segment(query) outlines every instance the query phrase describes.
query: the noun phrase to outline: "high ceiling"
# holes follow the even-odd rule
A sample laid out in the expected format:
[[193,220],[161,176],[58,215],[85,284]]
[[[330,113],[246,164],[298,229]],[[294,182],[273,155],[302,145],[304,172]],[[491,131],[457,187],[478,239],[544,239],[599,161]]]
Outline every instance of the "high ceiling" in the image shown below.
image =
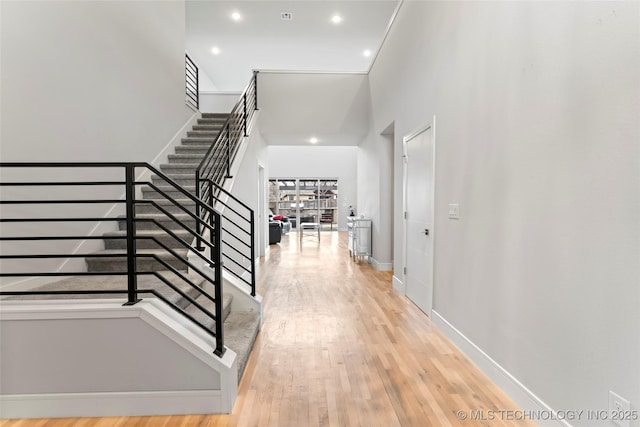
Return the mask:
[[[379,0],[321,1],[307,0],[285,1],[248,1],[186,0],[186,50],[204,74],[201,85],[201,90],[240,91],[248,84],[253,69],[271,70],[306,71],[367,72],[384,37],[400,0]],[[343,19],[338,23],[333,23],[332,18],[337,14]],[[291,20],[282,20],[282,13],[290,14]],[[234,11],[241,17],[236,20],[231,17]],[[218,54],[211,53],[214,46],[220,50]],[[366,57],[363,52],[368,49],[372,54]]]

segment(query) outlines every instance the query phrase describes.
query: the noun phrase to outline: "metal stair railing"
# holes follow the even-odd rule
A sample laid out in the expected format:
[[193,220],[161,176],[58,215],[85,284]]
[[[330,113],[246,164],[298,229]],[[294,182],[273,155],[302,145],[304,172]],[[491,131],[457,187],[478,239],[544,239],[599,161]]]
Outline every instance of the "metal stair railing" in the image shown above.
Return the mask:
[[[219,211],[223,220],[222,227],[222,248],[223,268],[248,286],[252,296],[256,296],[255,277],[255,214],[253,209],[216,183],[210,181],[208,187],[210,191],[202,199],[214,207],[219,207]],[[227,196],[224,201],[222,195]]]
[[[214,198],[212,194],[219,194],[226,179],[231,178],[231,168],[243,137],[248,137],[248,127],[254,114],[258,109],[257,77],[259,71],[254,71],[251,81],[241,95],[239,100],[233,108],[214,142],[207,152],[196,170],[195,183],[195,196],[213,203]],[[223,258],[236,266],[225,269],[246,282],[239,270],[246,269],[242,262],[237,261],[237,256],[243,257],[243,247],[247,243],[239,239],[235,244],[228,238],[223,245]],[[250,247],[251,256],[249,271],[251,279],[249,284],[251,288],[252,295],[255,296],[255,284],[254,259],[255,251],[253,210],[252,212],[250,222],[239,229],[241,234],[251,234]],[[208,212],[202,212],[196,206],[196,214],[201,218],[206,219]],[[196,246],[201,250],[205,249],[198,240]]]
[[[0,177],[0,204],[3,210],[0,233],[3,250],[0,260],[29,260],[28,266],[20,271],[9,271],[3,266],[0,277],[93,276],[127,276],[127,286],[120,289],[99,290],[85,289],[56,290],[0,291],[0,295],[126,295],[125,305],[133,305],[140,301],[139,294],[153,295],[192,321],[215,339],[215,354],[221,357],[225,353],[224,340],[222,282],[222,234],[221,215],[211,206],[193,195],[155,168],[146,163],[133,162],[123,163],[28,163],[0,163],[0,171],[4,175],[12,175],[11,171],[21,178],[9,180]],[[39,270],[38,260],[85,258],[124,258],[127,266],[125,271],[65,271]],[[125,253],[78,253],[67,251],[60,245],[46,253],[39,253],[37,249],[25,250],[24,246],[34,242],[82,242],[105,239],[126,239]],[[126,236],[98,236],[63,232],[73,226],[58,227],[54,230],[38,231],[34,224],[110,223],[126,222]],[[137,278],[143,275],[152,275],[215,322],[215,331],[172,302],[156,288],[139,289]],[[125,173],[123,179],[96,179],[57,180],[53,179],[38,180],[22,178],[32,174],[35,168],[39,177],[54,169],[68,175],[80,168],[85,176],[92,171],[110,169],[121,170]],[[213,277],[155,236],[145,236],[137,224],[150,223],[174,239],[180,250],[186,249],[213,268]],[[162,179],[172,191],[195,203],[199,212],[204,214],[204,220],[149,181],[136,181],[136,169],[149,171]],[[136,189],[142,185],[152,189],[198,225],[198,231],[153,200],[137,200]],[[139,260],[151,259],[176,276],[198,294],[195,298],[179,288],[157,270],[145,271],[137,265]],[[90,206],[111,205],[124,206],[125,216],[78,215],[68,218],[69,212],[77,212]],[[199,251],[162,223],[166,221],[184,231],[209,249],[210,257]],[[154,253],[145,253],[138,250],[136,245],[143,240],[152,240],[169,258],[165,259]],[[156,208],[163,220],[141,217],[136,211],[136,206],[150,204]],[[47,206],[78,206],[73,210],[65,209],[64,216],[49,216]],[[69,191],[75,187],[92,187],[91,198],[75,198],[79,192]],[[213,294],[197,284],[188,276],[195,276],[213,286]],[[201,296],[214,304],[215,313],[211,312],[195,299]],[[20,199],[6,198],[7,189],[20,188]],[[125,193],[124,199],[111,195],[117,188]],[[179,262],[187,268],[188,273],[177,268],[170,261]],[[28,216],[23,213],[28,204],[31,208]],[[110,195],[99,197],[100,189]],[[55,196],[56,192],[62,192],[64,196]]]

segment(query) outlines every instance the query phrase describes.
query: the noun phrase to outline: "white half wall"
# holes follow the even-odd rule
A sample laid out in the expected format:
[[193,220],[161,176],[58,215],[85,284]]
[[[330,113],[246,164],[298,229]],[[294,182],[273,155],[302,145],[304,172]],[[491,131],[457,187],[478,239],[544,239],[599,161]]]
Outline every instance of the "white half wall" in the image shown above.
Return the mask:
[[[436,157],[434,310],[448,323],[553,410],[607,410],[609,389],[631,401],[633,411],[640,408],[640,131],[640,4],[636,2],[431,2],[405,1],[370,74],[372,117],[370,135],[378,135],[391,123],[395,123],[395,271],[400,278],[402,237],[401,138],[437,117]],[[375,197],[368,198],[369,172],[377,166],[375,142],[372,136],[360,146],[369,171],[359,171],[359,203],[377,204]],[[447,205],[459,203],[460,220],[447,219]],[[577,426],[604,425],[584,418],[573,422]]]
[[85,416],[187,414],[192,413],[230,413],[237,396],[237,366],[235,353],[228,349],[222,358],[214,355],[215,339],[185,320],[159,300],[149,299],[132,306],[122,306],[122,300],[2,301],[2,321],[0,381],[1,385],[0,408],[4,418],[77,417]]
[[[338,178],[338,230],[347,230],[348,206],[353,205],[357,209],[357,147],[350,146],[344,147],[272,146],[268,147],[269,178]],[[367,213],[358,210],[358,214]]]

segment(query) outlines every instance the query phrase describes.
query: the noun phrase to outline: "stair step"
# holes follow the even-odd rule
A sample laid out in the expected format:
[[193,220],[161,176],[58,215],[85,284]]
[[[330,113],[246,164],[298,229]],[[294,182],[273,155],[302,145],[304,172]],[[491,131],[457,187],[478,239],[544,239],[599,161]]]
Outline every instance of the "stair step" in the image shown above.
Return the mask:
[[225,120],[228,118],[229,114],[227,113],[202,113],[201,116],[203,118],[224,118]]
[[241,379],[254,343],[260,328],[260,318],[258,313],[254,311],[233,311],[226,319],[224,325],[225,338],[224,342],[227,347],[234,351],[237,355],[238,377],[238,382]]
[[168,157],[169,164],[192,163],[199,164],[204,157],[205,152],[200,153],[198,152],[192,153],[194,152],[188,152],[184,153],[171,154]]
[[201,118],[197,119],[197,124],[200,125],[217,125],[222,126],[226,122],[227,118],[217,117],[213,117],[215,118]]
[[212,129],[208,129],[206,130],[196,130],[188,131],[187,134],[188,137],[202,137],[211,138],[215,139],[219,134],[219,130]]
[[[155,222],[151,221],[154,220],[171,231],[182,230],[186,231],[185,227],[194,230],[196,221],[192,216],[186,213],[177,213],[172,215],[181,223],[177,222],[163,213],[145,213],[136,215],[136,230],[162,230]],[[121,216],[122,220],[118,221],[119,226],[119,230],[126,230],[126,220]]]
[[[184,194],[173,186],[157,185],[156,187],[163,193],[160,193],[150,187],[146,186],[142,187],[143,197],[145,199],[150,199],[154,200],[161,199],[167,200],[167,196],[173,199],[178,199],[185,198]],[[182,187],[182,188],[191,194],[195,194],[195,185],[186,185]]]
[[[136,237],[136,245],[137,249],[164,249],[157,241],[161,242],[168,247],[174,249],[188,249],[185,245],[163,230],[158,229],[154,230],[137,230]],[[127,245],[126,238],[126,230],[117,230],[119,231],[110,232],[103,234],[105,243],[105,249],[110,250],[126,250]],[[172,230],[180,239],[190,246],[194,239],[194,235],[185,230]]]
[[[195,201],[188,199],[175,199],[177,205],[166,199],[146,199],[149,200],[154,200],[152,202],[173,214],[185,213],[185,210],[180,207],[181,206],[187,209],[191,212],[195,212]],[[136,214],[146,214],[153,213],[162,214],[162,212],[155,206],[151,203],[136,203]],[[193,178],[191,184],[193,186]]]
[[173,163],[160,165],[159,169],[166,175],[170,177],[174,174],[194,174],[199,164],[200,163]]
[[[172,254],[164,250],[142,249],[137,252],[136,266],[138,272],[149,272],[167,270],[167,267],[162,263],[154,258],[141,256],[145,254],[154,255],[163,260],[168,264],[177,270],[186,271],[187,269],[186,259],[188,251],[180,249],[175,251],[181,258],[177,258]],[[111,249],[97,252],[85,258],[88,272],[124,272],[128,271],[126,253],[121,250],[115,250]],[[92,255],[117,255],[112,257],[97,257]]]
[[[209,329],[215,330],[215,320],[211,318],[194,305],[190,305],[184,310]],[[231,312],[232,295],[228,293],[223,293],[223,315],[222,317],[223,321],[228,317]],[[215,305],[211,300],[201,295],[196,301],[209,311],[215,315],[216,314]]]
[[[167,176],[173,181],[178,184],[182,186],[195,186],[195,172],[193,173],[173,173]],[[162,178],[156,175],[152,175],[151,178],[152,181],[156,186],[166,184],[166,181]],[[194,202],[191,203],[194,204]]]
[[219,132],[222,128],[222,123],[218,124],[196,124],[192,126],[192,130],[197,131],[201,130],[204,131],[212,131]]
[[194,144],[204,145],[208,144],[209,146],[213,144],[215,140],[214,138],[196,137],[184,137],[186,138],[181,138],[181,144],[185,145],[189,145]]
[[[106,276],[91,276],[73,277],[44,285],[37,289],[40,291],[87,290],[119,290],[126,291],[128,281],[126,274],[116,276],[112,275]],[[140,275],[137,279],[138,289],[155,289],[172,303],[184,309],[191,303],[181,295],[173,290],[160,279],[154,275]],[[191,298],[196,299],[202,294],[173,272],[164,270],[157,273],[170,281]],[[101,294],[47,295],[45,299],[79,299],[126,298],[126,292],[120,294]],[[184,274],[195,285],[202,288],[205,279],[198,275]],[[44,295],[20,295],[11,297],[8,299],[25,300],[44,299]],[[153,294],[139,294],[139,298],[154,298]]]
[[210,148],[212,144],[198,144],[194,143],[194,144],[176,146],[175,152],[178,154],[184,153],[185,154],[189,153],[193,154],[197,153],[201,153],[204,155]]

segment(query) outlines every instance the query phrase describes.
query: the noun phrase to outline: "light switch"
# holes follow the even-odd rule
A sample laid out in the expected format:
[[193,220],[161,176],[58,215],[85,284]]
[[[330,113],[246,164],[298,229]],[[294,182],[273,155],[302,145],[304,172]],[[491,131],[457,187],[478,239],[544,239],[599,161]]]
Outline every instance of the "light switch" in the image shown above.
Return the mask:
[[458,219],[460,218],[459,209],[459,204],[449,204],[448,207],[448,217],[451,219]]

